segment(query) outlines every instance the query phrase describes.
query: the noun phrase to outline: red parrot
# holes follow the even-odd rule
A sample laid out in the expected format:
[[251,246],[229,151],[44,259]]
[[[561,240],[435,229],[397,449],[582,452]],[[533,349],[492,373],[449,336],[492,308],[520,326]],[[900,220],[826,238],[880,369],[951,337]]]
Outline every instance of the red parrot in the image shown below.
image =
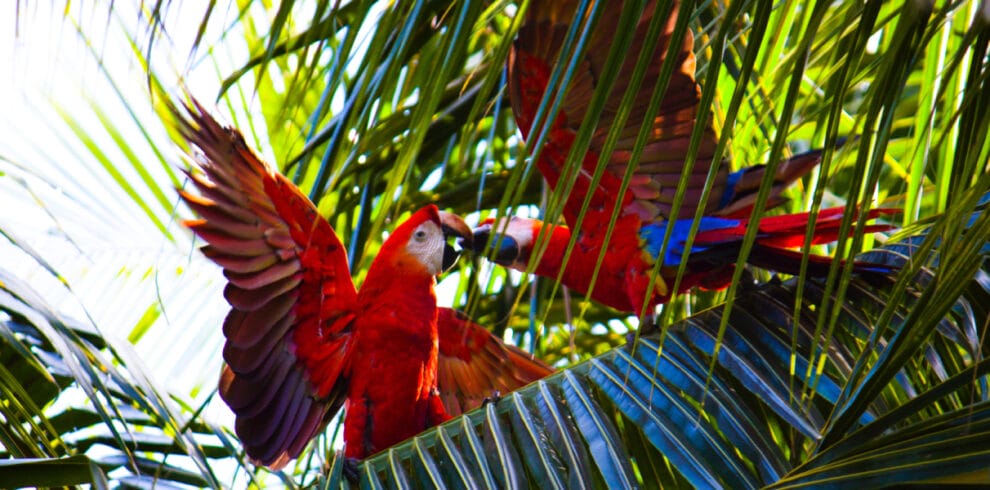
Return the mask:
[[415,213],[392,232],[376,256],[359,291],[355,289],[342,242],[310,201],[297,187],[258,158],[235,129],[223,127],[197,104],[184,118],[176,109],[182,133],[202,153],[194,157],[199,172],[187,172],[199,195],[180,190],[181,198],[202,217],[184,224],[207,243],[202,253],[222,267],[228,283],[223,294],[232,307],[223,324],[225,365],[219,383],[219,394],[236,415],[235,430],[251,460],[278,470],[297,455],[344,405],[345,456],[362,459],[480,404],[481,400],[497,391],[508,392],[552,372],[549,367],[514,347],[506,346],[484,328],[435,303],[435,278],[456,256],[445,240],[448,232],[470,238],[470,230],[459,217],[428,205]]
[[[615,82],[562,213],[568,224],[576,221],[586,195],[591,197],[575,246],[563,271],[562,284],[587,294],[601,248],[607,248],[591,298],[616,309],[639,314],[645,303],[650,307],[666,301],[674,294],[699,285],[714,290],[728,286],[748,219],[735,219],[750,213],[766,167],[752,166],[730,174],[727,161],[712,162],[718,139],[709,121],[705,123],[703,138],[678,217],[671,217],[672,202],[685,162],[692,131],[696,123],[701,91],[694,78],[693,37],[689,29],[676,55],[675,68],[656,117],[652,120],[650,136],[627,189],[622,193],[621,183],[671,40],[679,6],[676,1],[657,44],[647,46],[645,39],[651,19],[657,12],[657,2],[648,2],[636,27],[633,41],[621,69],[631,74],[642,49],[652,48],[652,59],[626,124],[599,183],[592,187],[592,178],[608,133],[630,81],[620,76]],[[533,121],[577,9],[577,1],[531,2],[509,57],[509,92],[515,118],[524,138],[531,136]],[[564,165],[608,56],[614,33],[618,32],[621,3],[607,3],[591,35],[588,45],[551,124],[536,165],[552,188],[557,189]],[[515,216],[507,222],[484,221],[474,230],[474,250],[481,252],[492,233],[495,262],[524,271],[542,232],[548,245],[535,263],[536,275],[557,278],[571,233],[568,227]],[[782,272],[797,273],[801,255],[785,248],[802,245],[808,214],[767,217],[760,221],[760,233],[747,262]],[[820,152],[816,151],[794,157],[778,165],[768,207],[782,204],[781,191],[820,162]],[[719,165],[691,253],[685,258],[683,248],[712,164]],[[842,209],[824,209],[818,217],[814,243],[836,240]],[[650,298],[646,295],[667,225],[674,229]],[[687,272],[677,292],[670,290],[680,260],[688,260]],[[820,273],[831,259],[812,255],[810,273]],[[621,209],[608,244],[603,243],[616,205]],[[876,209],[867,214],[871,218],[894,211]],[[866,231],[881,231],[889,227],[872,224]]]

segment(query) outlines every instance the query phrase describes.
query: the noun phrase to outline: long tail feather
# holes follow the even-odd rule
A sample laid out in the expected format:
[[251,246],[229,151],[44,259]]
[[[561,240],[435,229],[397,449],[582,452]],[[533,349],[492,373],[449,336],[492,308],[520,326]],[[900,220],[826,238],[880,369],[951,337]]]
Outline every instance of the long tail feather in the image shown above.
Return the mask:
[[[784,248],[798,247],[803,245],[806,228],[810,219],[810,213],[796,213],[788,215],[765,217],[760,220],[757,243],[769,246]],[[846,208],[837,207],[822,210],[817,216],[812,244],[833,242],[837,237]],[[717,228],[701,231],[695,236],[695,243],[702,245],[712,245],[737,242],[745,235],[749,220],[738,220],[734,226]],[[867,212],[867,220],[899,213],[899,209],[872,209]],[[873,224],[866,227],[867,232],[880,232],[893,229],[893,226],[884,224]]]
[[[788,249],[798,248],[804,245],[806,229],[810,218],[810,213],[797,213],[788,215],[767,217],[759,221],[759,234],[747,260],[751,264],[759,267],[790,274],[798,274],[804,253]],[[690,260],[703,260],[714,262],[715,257],[732,259],[738,251],[737,247],[745,234],[749,220],[739,220],[735,226],[716,228],[702,231],[697,234],[695,241],[701,252],[696,257],[693,253]],[[817,217],[811,243],[818,244],[836,241],[840,236],[841,223],[846,210],[841,207],[823,209]],[[809,255],[807,273],[813,276],[827,275],[832,260],[831,256]],[[856,272],[890,273],[895,269],[889,266],[858,261],[854,264]],[[881,209],[867,210],[867,220],[899,213],[899,209]],[[865,233],[888,231],[896,227],[886,224],[870,224],[865,226]]]
[[[757,245],[752,250],[746,262],[759,267],[788,274],[796,275],[800,273],[800,267],[804,254],[800,252],[776,247]],[[827,256],[808,254],[807,274],[814,277],[822,277],[827,275],[833,259]],[[892,266],[862,261],[854,261],[854,272],[863,273],[890,274],[897,269]]]

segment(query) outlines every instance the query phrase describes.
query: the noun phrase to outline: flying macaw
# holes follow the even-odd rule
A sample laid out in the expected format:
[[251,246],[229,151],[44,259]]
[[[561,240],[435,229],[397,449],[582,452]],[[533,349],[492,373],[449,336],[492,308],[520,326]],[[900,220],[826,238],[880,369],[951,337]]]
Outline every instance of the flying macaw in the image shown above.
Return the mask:
[[520,350],[504,344],[487,330],[448,308],[437,308],[434,278],[457,257],[445,240],[448,232],[470,238],[470,230],[460,217],[427,205],[394,229],[376,256],[359,291],[354,288],[342,242],[310,201],[296,186],[256,156],[235,129],[223,127],[198,105],[187,108],[188,118],[176,111],[184,137],[202,152],[193,158],[200,172],[186,172],[200,195],[180,190],[181,197],[202,218],[183,223],[207,243],[201,252],[222,267],[228,282],[223,294],[232,308],[223,324],[225,364],[219,382],[219,394],[236,415],[235,430],[251,460],[277,470],[298,455],[344,405],[345,457],[362,459],[478,405],[495,392],[508,392],[552,372],[549,367]]
[[[730,174],[727,161],[712,162],[718,138],[708,120],[679,215],[671,216],[673,198],[684,167],[691,134],[696,124],[701,91],[696,82],[692,32],[688,30],[675,57],[675,67],[643,152],[627,189],[623,193],[621,184],[671,40],[679,6],[676,1],[657,43],[648,47],[644,39],[653,15],[664,15],[653,1],[646,4],[622,69],[631,74],[642,49],[651,47],[653,60],[635,97],[633,109],[599,183],[592,185],[599,156],[630,80],[621,77],[615,82],[562,213],[567,223],[575,224],[586,195],[591,197],[575,246],[563,272],[562,283],[582,293],[588,293],[601,248],[608,248],[590,297],[617,310],[639,313],[695,286],[718,290],[728,285],[748,222],[748,218],[767,167],[758,164]],[[534,134],[533,121],[578,6],[576,0],[530,3],[508,61],[510,99],[515,118],[525,140]],[[550,186],[556,190],[569,153],[603,70],[619,21],[621,2],[605,4],[556,116],[551,122],[536,165]],[[499,264],[525,271],[539,236],[545,236],[546,249],[535,261],[535,275],[557,278],[572,231],[566,226],[514,216],[507,221],[484,220],[474,231],[474,250],[481,252],[490,239],[496,248],[492,258]],[[786,248],[803,245],[807,213],[763,218],[759,224],[760,232],[747,262],[782,272],[797,273],[801,255]],[[785,160],[776,168],[768,208],[783,203],[780,192],[819,163],[819,150]],[[813,244],[836,240],[843,211],[837,208],[824,210],[819,214]],[[718,167],[690,255],[684,256],[685,243],[712,164]],[[646,298],[667,226],[673,226],[672,235],[650,297]],[[820,273],[831,259],[811,255],[809,273]],[[670,291],[680,261],[689,261],[678,291]],[[604,242],[615,206],[622,208],[607,246]],[[871,219],[893,211],[875,209],[867,214]],[[889,229],[880,225],[870,225],[867,232]]]

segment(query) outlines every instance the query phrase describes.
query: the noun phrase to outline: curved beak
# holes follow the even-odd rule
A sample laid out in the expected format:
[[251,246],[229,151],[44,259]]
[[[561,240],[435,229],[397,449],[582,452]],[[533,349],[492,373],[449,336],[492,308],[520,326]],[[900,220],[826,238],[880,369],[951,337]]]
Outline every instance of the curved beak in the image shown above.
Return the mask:
[[[445,237],[449,237],[454,236],[458,237],[458,244],[464,248],[469,248],[472,240],[472,231],[460,216],[455,214],[439,211],[439,215],[441,228]],[[445,243],[443,252],[442,269],[445,272],[455,265],[461,253],[456,250],[450,245]]]
[[511,235],[496,233],[493,236],[491,223],[485,223],[475,228],[472,233],[473,235],[472,241],[474,245],[473,249],[477,253],[482,252],[489,241],[491,241],[494,248],[491,258],[495,263],[506,266],[510,265],[519,259],[522,254],[521,249],[517,241]]
[[472,232],[470,228],[460,216],[455,214],[442,211],[439,211],[440,224],[445,237],[457,236],[461,239],[470,241],[472,237]]

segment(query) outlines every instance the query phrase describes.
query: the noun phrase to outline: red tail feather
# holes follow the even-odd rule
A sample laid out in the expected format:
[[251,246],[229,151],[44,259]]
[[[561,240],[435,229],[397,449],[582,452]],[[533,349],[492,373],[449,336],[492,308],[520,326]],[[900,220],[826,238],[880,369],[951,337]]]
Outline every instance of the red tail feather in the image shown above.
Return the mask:
[[[806,230],[810,218],[809,213],[797,213],[788,215],[763,218],[759,223],[759,234],[747,260],[752,265],[784,273],[799,274],[803,253],[788,249],[803,247]],[[836,241],[840,236],[840,227],[846,208],[837,207],[821,210],[816,220],[811,244],[826,243]],[[740,220],[737,226],[700,232],[696,237],[696,243],[702,245],[739,244],[746,231],[748,220]],[[827,274],[832,260],[829,256],[808,255],[808,273],[813,276],[821,276]],[[889,268],[873,264],[856,262],[856,271],[867,272],[873,270],[879,272],[889,272]],[[867,219],[871,220],[881,216],[897,214],[900,209],[872,209],[867,212]],[[867,233],[886,231],[895,227],[884,224],[871,224],[864,227]]]
[[[762,218],[759,223],[759,234],[756,243],[770,247],[787,248],[803,247],[806,229],[810,218],[809,213],[796,213],[787,215]],[[838,239],[841,224],[845,211],[843,206],[821,210],[816,220],[812,244],[828,243]],[[696,244],[713,244],[738,241],[744,236],[749,220],[740,220],[736,227],[715,229],[697,233]],[[900,209],[872,209],[867,212],[867,219],[899,213]],[[866,227],[866,233],[880,232],[894,229],[891,225],[873,224]]]
[[[796,275],[800,273],[800,267],[804,254],[797,251],[774,247],[757,245],[752,250],[746,261],[755,266],[787,274]],[[832,262],[833,258],[828,256],[808,254],[807,275],[814,277],[823,277],[827,275]],[[867,262],[855,261],[854,270],[859,273],[872,272],[883,274],[889,273],[895,269],[889,266]],[[841,263],[845,263],[844,259]]]

